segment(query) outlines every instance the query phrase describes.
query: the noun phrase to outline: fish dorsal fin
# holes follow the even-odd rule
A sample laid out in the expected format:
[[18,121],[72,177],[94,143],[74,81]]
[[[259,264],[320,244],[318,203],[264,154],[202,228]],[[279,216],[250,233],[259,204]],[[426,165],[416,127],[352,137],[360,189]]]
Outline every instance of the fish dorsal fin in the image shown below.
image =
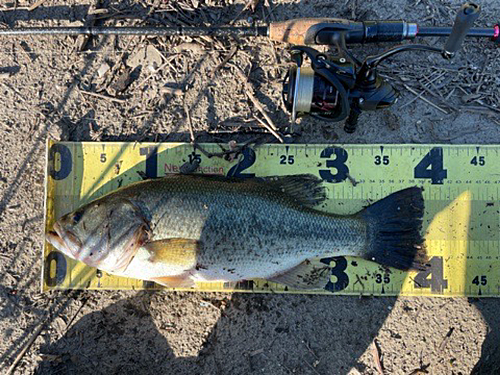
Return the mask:
[[172,238],[170,239],[166,239],[148,242],[147,244],[143,245],[151,254],[149,260],[154,263],[159,262],[180,267],[184,267],[184,269],[192,269],[196,264],[197,255],[199,247],[199,242],[196,240],[180,238]]
[[308,206],[314,206],[326,201],[326,192],[325,188],[322,184],[322,180],[311,174],[299,174],[301,175],[278,176],[274,176],[259,178],[273,190],[279,191],[289,196],[299,203]]
[[172,179],[197,180],[201,183],[215,182],[233,184],[242,184],[246,185],[251,189],[258,187],[270,191],[275,191],[288,196],[295,201],[300,204],[308,206],[314,206],[326,201],[326,190],[322,183],[321,179],[311,174],[300,174],[299,175],[273,176],[245,178],[219,176],[189,175],[175,175],[163,177],[163,179],[174,180]]
[[307,260],[288,270],[283,273],[267,279],[267,280],[285,285],[295,289],[323,289],[327,284],[330,279],[330,272],[329,267],[321,263],[317,260],[313,260],[311,261]]
[[189,273],[183,273],[183,274],[171,276],[168,276],[153,278],[151,280],[161,285],[172,288],[190,288],[195,286],[194,281],[190,278]]

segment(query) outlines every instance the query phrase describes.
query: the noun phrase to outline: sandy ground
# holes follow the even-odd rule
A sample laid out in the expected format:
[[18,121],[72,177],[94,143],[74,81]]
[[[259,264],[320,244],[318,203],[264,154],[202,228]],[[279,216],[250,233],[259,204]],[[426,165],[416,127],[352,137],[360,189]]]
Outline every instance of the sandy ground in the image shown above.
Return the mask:
[[[121,37],[92,39],[83,53],[76,49],[78,41],[71,37],[2,37],[0,53],[0,83],[0,369],[5,373],[31,337],[37,338],[18,363],[14,373],[61,374],[91,373],[96,374],[204,374],[379,374],[372,350],[375,341],[385,374],[467,374],[471,373],[492,374],[500,372],[500,299],[431,298],[364,298],[329,296],[268,295],[146,292],[39,292],[43,228],[44,162],[45,142],[48,137],[60,140],[189,141],[185,107],[189,110],[198,141],[246,141],[256,134],[208,134],[214,130],[228,130],[233,124],[258,126],[252,115],[260,116],[246,97],[234,68],[238,65],[248,74],[256,95],[277,125],[288,123],[280,98],[281,82],[289,63],[285,45],[273,44],[264,39],[212,39]],[[451,63],[422,53],[395,58],[381,69],[400,86],[405,82],[421,92],[420,85],[434,72],[446,73],[423,95],[446,110],[446,115],[403,89],[401,99],[391,112],[365,114],[355,135],[345,134],[338,124],[332,127],[310,119],[301,122],[303,135],[296,141],[323,143],[500,143],[499,114],[486,106],[498,103],[499,68],[497,48],[486,41],[471,41]],[[450,23],[460,2],[453,0],[310,1],[273,1],[271,9],[258,5],[255,14],[242,10],[245,2],[229,0],[151,1],[104,2],[110,24],[171,24],[175,22],[225,24],[236,18],[243,25],[249,17],[259,20],[267,18],[279,20],[305,16],[326,16],[363,19],[378,18],[401,18],[433,24]],[[9,25],[79,25],[90,9],[87,1],[46,1],[35,10],[0,11],[0,22]],[[486,0],[481,3],[484,12],[477,24],[492,25],[500,19],[498,1]],[[165,57],[150,55],[142,68],[134,67],[133,58],[144,46],[152,46]],[[184,95],[163,96],[159,90],[166,84],[185,91]],[[237,43],[240,49],[221,70],[214,69]],[[117,77],[127,69],[131,73],[128,87],[117,85]],[[354,47],[357,56],[373,53],[381,46]],[[91,96],[86,91],[119,98],[114,101]],[[101,78],[104,64],[112,69]],[[442,45],[443,40],[431,39],[430,44]]]

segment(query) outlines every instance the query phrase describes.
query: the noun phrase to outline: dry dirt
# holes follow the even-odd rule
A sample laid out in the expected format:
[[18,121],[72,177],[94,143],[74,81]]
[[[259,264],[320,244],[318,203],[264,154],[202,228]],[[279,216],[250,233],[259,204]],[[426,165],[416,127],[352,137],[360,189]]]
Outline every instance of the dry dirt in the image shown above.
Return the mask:
[[[31,337],[37,337],[13,372],[17,374],[133,374],[161,373],[166,374],[378,374],[372,343],[376,342],[385,374],[441,374],[500,373],[500,299],[432,298],[363,298],[331,296],[268,295],[146,292],[39,292],[43,230],[44,168],[45,142],[48,137],[60,140],[189,141],[185,107],[189,111],[198,141],[246,141],[256,134],[208,134],[212,131],[258,125],[253,116],[261,116],[245,95],[234,67],[239,66],[248,74],[256,95],[276,124],[286,124],[288,119],[280,100],[281,83],[289,63],[286,46],[271,43],[265,39],[102,37],[91,39],[85,52],[78,52],[75,37],[2,37],[0,51],[0,331],[0,369],[5,373]],[[500,143],[499,114],[493,105],[498,104],[500,66],[496,47],[489,42],[471,40],[452,62],[423,54],[403,55],[388,62],[382,70],[401,88],[402,98],[390,112],[365,114],[355,135],[346,134],[338,124],[332,127],[310,119],[302,121],[302,135],[296,142],[337,143]],[[376,2],[317,0],[272,1],[271,9],[260,4],[253,15],[240,0],[128,1],[104,1],[106,24],[226,24],[235,19],[237,24],[245,24],[249,18],[279,20],[307,16],[424,20],[428,24],[450,24],[460,3],[456,0],[381,0]],[[82,24],[89,11],[90,0],[45,1],[32,12],[24,8],[0,11],[0,22],[10,26]],[[444,73],[423,95],[447,111],[444,115],[400,86],[405,82],[420,93],[427,79],[437,72]],[[494,25],[500,18],[498,1],[484,0],[480,25]],[[152,56],[139,68],[131,67],[134,55],[147,46],[153,46],[163,56]],[[352,49],[358,57],[374,52],[382,46],[357,46]],[[240,50],[216,73],[214,69],[236,44]],[[162,95],[161,88],[166,85],[182,90],[184,95]],[[118,77],[129,68],[131,83],[119,86]],[[119,99],[111,101],[84,93],[96,92]],[[433,37],[426,42],[441,46],[444,41]],[[11,3],[2,2],[1,9],[15,6]],[[28,6],[28,1],[19,1],[18,7]],[[100,78],[106,67],[112,70]]]

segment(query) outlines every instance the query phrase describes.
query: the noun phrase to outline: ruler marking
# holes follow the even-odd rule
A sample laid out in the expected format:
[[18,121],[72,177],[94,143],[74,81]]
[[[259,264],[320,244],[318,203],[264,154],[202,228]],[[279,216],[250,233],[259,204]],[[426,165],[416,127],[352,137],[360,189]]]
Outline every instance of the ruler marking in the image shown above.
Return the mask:
[[[500,278],[497,270],[487,271],[490,260],[483,257],[493,257],[492,261],[498,262],[500,258],[500,240],[497,235],[500,228],[500,216],[497,211],[500,198],[500,179],[490,174],[495,173],[494,165],[498,164],[493,158],[498,156],[498,146],[481,147],[478,154],[474,146],[441,146],[452,159],[444,161],[444,168],[448,170],[448,178],[443,185],[433,185],[429,179],[417,179],[413,177],[413,168],[435,145],[414,146],[394,145],[367,145],[342,145],[349,155],[349,167],[356,171],[355,179],[362,181],[355,187],[348,181],[326,184],[332,198],[342,200],[342,205],[328,205],[332,208],[348,209],[351,200],[356,201],[376,200],[393,192],[409,186],[405,173],[409,173],[415,184],[425,186],[424,196],[431,206],[456,199],[467,189],[472,193],[471,204],[473,214],[479,214],[486,202],[493,201],[495,205],[494,209],[490,208],[481,216],[470,219],[469,234],[471,230],[479,230],[478,223],[485,223],[479,233],[487,233],[488,238],[468,241],[468,254],[457,253],[463,248],[456,239],[428,241],[428,246],[433,250],[433,254],[443,254],[444,265],[449,283],[441,295],[467,295],[477,296],[480,290],[483,295],[500,295]],[[256,147],[257,161],[252,167],[258,175],[261,168],[266,168],[266,173],[280,167],[269,157],[273,150],[277,153],[286,153],[286,146],[290,155],[297,155],[294,165],[285,167],[292,173],[318,173],[314,157],[326,147],[336,147],[331,145],[268,145],[266,151]],[[69,202],[56,205],[56,209],[64,208],[70,210],[77,206],[82,198],[76,191],[81,187],[92,188],[88,193],[94,196],[103,194],[114,189],[116,176],[112,172],[104,174],[99,182],[99,172],[105,171],[109,164],[93,160],[94,167],[102,169],[88,174],[91,183],[86,182],[85,175],[80,179],[76,172],[70,179],[56,182],[58,198],[69,198]],[[401,294],[406,295],[436,295],[428,288],[416,288],[411,280],[406,283],[396,276],[389,284],[376,284],[373,277],[365,281],[367,288],[351,285],[336,294],[364,294],[371,287],[373,295]],[[79,266],[80,274],[69,272],[66,281],[56,288],[82,288],[83,284],[92,279],[91,288],[99,289],[114,288],[142,289],[142,282],[128,279],[121,279],[118,283],[114,277],[95,278],[95,274]],[[67,144],[73,152],[73,172],[82,164],[88,165],[89,161],[99,156],[102,148],[111,160],[118,156],[122,143],[68,143]],[[140,147],[157,147],[162,156],[160,164],[171,160],[176,162],[190,153],[192,145],[186,144],[142,143]],[[461,262],[460,258],[467,262],[467,284],[477,274],[487,274],[488,282],[487,286],[462,285],[459,275],[453,275],[453,262]],[[390,155],[390,165],[375,167],[371,155]],[[489,156],[484,166],[471,166],[469,158],[477,154]],[[204,282],[204,290],[225,290],[222,286]],[[136,144],[130,144],[126,149],[124,159],[136,148]],[[265,291],[262,283],[254,283],[254,291]],[[498,228],[485,229],[486,224],[494,223]],[[464,168],[458,168],[457,159],[466,163]],[[443,220],[451,220],[454,215],[446,214]],[[236,165],[221,161],[225,168]],[[218,145],[210,144],[208,148],[215,151]],[[368,268],[375,271],[377,266],[369,263]],[[218,165],[218,160],[213,158],[210,165]],[[75,266],[76,262],[68,262],[68,268]],[[445,210],[451,204],[447,203],[440,210]],[[278,291],[284,291],[283,286],[277,286]],[[398,160],[393,160],[393,155],[399,155]],[[306,163],[312,156],[314,162]],[[313,171],[305,169],[308,164]],[[491,183],[497,184],[490,190]],[[321,159],[324,168],[326,160]],[[48,203],[47,208],[55,206]],[[99,187],[100,183],[106,190]],[[125,169],[121,174],[127,174]],[[493,221],[489,215],[494,215]]]

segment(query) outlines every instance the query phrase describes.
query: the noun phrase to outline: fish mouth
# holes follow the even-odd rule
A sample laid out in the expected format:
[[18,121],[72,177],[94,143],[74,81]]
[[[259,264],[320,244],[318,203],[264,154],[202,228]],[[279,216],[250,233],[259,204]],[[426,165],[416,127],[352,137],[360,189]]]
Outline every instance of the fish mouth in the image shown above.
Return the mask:
[[74,233],[63,228],[60,223],[56,222],[53,227],[54,231],[51,231],[46,234],[46,238],[49,243],[62,253],[67,255],[77,260],[78,260],[78,255],[82,246],[81,242]]

